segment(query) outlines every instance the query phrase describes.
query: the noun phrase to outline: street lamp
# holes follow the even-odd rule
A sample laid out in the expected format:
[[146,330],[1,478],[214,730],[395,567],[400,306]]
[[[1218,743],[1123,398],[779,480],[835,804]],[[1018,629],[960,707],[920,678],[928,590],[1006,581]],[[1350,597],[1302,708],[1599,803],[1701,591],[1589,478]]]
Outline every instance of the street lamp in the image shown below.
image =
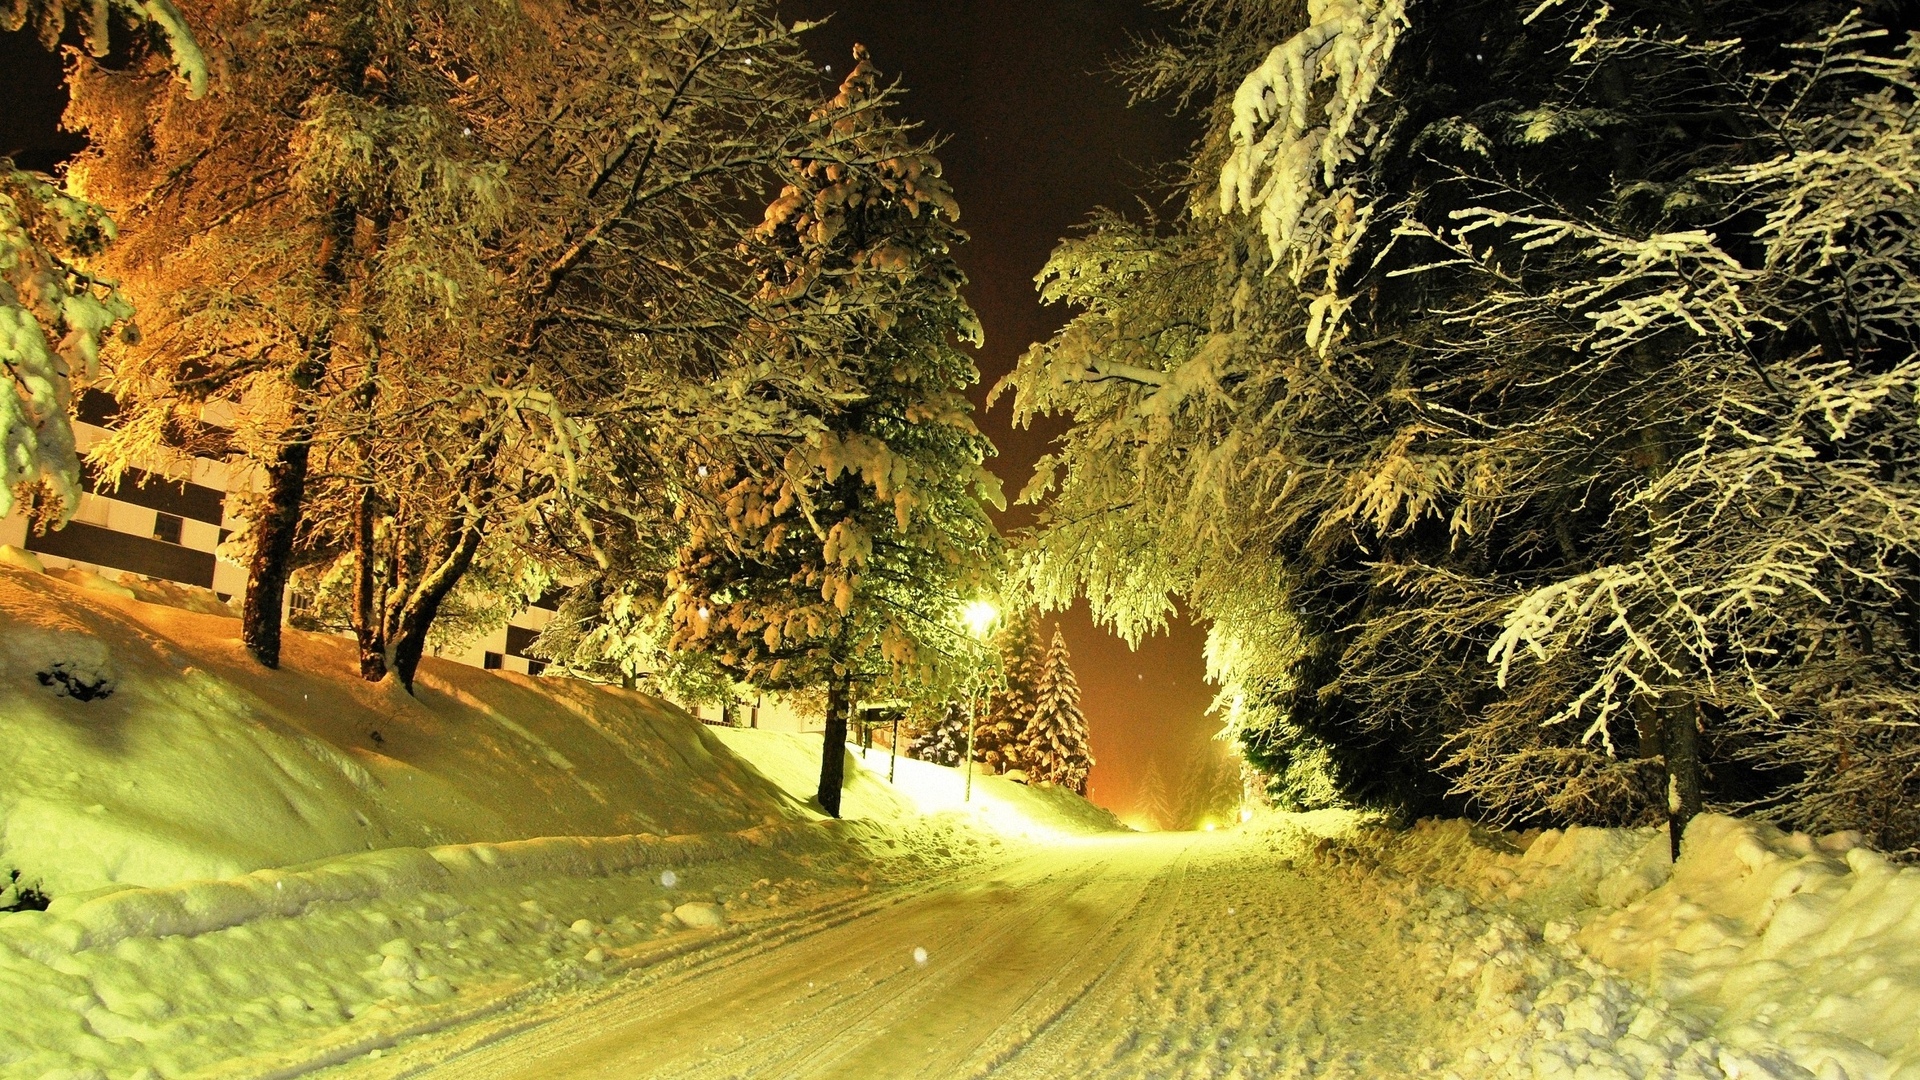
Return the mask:
[[[988,600],[976,600],[967,604],[963,610],[962,615],[972,635],[984,648],[1000,615],[998,608]],[[977,702],[971,702],[965,752],[965,780],[963,801],[970,802],[974,755],[975,731],[979,717]]]

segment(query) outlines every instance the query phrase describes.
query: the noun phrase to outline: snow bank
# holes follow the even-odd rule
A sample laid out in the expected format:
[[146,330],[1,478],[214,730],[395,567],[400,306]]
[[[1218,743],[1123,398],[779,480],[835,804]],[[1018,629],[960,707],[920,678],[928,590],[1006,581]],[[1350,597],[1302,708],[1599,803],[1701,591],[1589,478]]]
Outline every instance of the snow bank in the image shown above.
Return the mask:
[[0,714],[10,761],[0,776],[0,875],[11,869],[55,898],[112,887],[226,878],[363,851],[523,840],[546,836],[618,836],[729,832],[814,816],[680,711],[646,696],[574,681],[528,679],[427,659],[421,666],[417,697],[357,679],[351,641],[288,631],[280,671],[262,670],[243,653],[235,620],[159,606],[36,573],[16,563],[0,565]]
[[[295,1075],[693,949],[853,916],[873,882],[915,877],[978,859],[998,841],[961,819],[927,823],[911,801],[856,765],[850,772],[849,803],[865,820],[828,822],[809,806],[819,742],[713,729],[646,696],[568,680],[537,680],[426,660],[414,696],[358,680],[352,642],[289,631],[280,671],[263,671],[242,652],[234,619],[138,601],[133,590],[38,573],[26,559],[0,561],[0,720],[12,758],[0,777],[0,866],[52,895],[48,910],[0,913],[0,1080],[188,1075]],[[757,766],[729,749],[729,740],[754,751]]]
[[1783,1046],[1799,1066],[1822,1080],[1920,1077],[1920,871],[1897,867],[1846,832],[1817,839],[1730,817],[1707,815],[1692,822],[1671,879],[1622,908],[1590,922],[1579,934],[1579,944],[1596,959],[1649,983],[1657,994],[1712,1015],[1714,1034],[1734,1047]]
[[791,822],[729,834],[664,837],[563,838],[360,853],[306,868],[56,900],[48,911],[0,915],[0,1078],[26,1080],[198,1075],[293,1076],[383,1049],[416,1035],[461,1024],[696,949],[857,912],[872,876],[847,857],[847,844],[870,825]]
[[1720,815],[1702,815],[1689,828],[1678,864],[1671,863],[1665,830],[1576,828],[1512,835],[1455,821],[1427,821],[1404,833],[1359,827],[1345,840],[1320,842],[1320,856],[1333,849],[1411,882],[1400,901],[1420,910],[1417,936],[1432,979],[1472,997],[1477,1021],[1450,1075],[1469,1078],[1774,1078],[1778,1080],[1917,1080],[1920,1067],[1920,868],[1897,868],[1846,833],[1818,839]]

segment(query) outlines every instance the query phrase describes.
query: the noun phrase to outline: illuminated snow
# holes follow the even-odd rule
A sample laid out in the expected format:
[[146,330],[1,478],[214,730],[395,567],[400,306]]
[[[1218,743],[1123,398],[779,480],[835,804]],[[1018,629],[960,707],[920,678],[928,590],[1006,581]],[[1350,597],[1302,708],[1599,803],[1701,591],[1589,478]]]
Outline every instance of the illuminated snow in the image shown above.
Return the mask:
[[[1712,815],[1697,820],[1677,870],[1653,831],[1581,829],[1519,837],[1438,821],[1395,833],[1350,814],[1256,815],[1211,832],[1135,835],[1070,793],[977,777],[874,751],[850,754],[844,822],[824,822],[803,803],[817,775],[817,738],[705,727],[633,695],[576,684],[425,667],[421,699],[390,698],[351,679],[351,643],[292,635],[286,671],[266,676],[238,659],[228,624],[0,567],[0,655],[37,657],[70,634],[69,654],[116,678],[111,696],[84,701],[54,693],[16,665],[0,669],[0,705],[13,739],[0,793],[8,857],[51,886],[51,909],[0,915],[0,1077],[295,1074],[336,1063],[342,1076],[397,1076],[458,1058],[457,1075],[779,1075],[1078,1077],[1137,1080],[1175,1075],[1859,1079],[1919,1072],[1920,870],[1895,866],[1846,835],[1812,839]],[[377,749],[362,737],[375,716],[388,738]],[[923,976],[896,983],[905,956]]]

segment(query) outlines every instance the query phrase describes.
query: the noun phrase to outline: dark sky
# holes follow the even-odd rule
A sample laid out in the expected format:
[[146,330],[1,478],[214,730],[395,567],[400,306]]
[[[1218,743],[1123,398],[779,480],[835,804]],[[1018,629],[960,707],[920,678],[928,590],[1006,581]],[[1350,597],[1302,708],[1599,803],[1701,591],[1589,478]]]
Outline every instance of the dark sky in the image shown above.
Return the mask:
[[[973,239],[958,255],[972,282],[968,294],[987,330],[978,400],[1032,342],[1048,337],[1067,313],[1038,305],[1032,282],[1053,246],[1098,206],[1127,206],[1151,189],[1150,174],[1181,156],[1198,129],[1154,104],[1128,109],[1124,92],[1105,70],[1133,35],[1153,31],[1162,17],[1137,0],[788,0],[779,8],[787,18],[832,18],[808,37],[819,63],[843,74],[856,41],[867,44],[878,66],[907,87],[906,113],[946,142],[940,153],[962,208],[962,223]],[[1177,793],[1185,776],[1213,756],[1207,741],[1217,726],[1203,716],[1212,692],[1203,680],[1202,631],[1183,623],[1134,652],[1092,624],[1083,605],[1060,620],[1073,654],[1098,763],[1092,775],[1092,796],[1123,815],[1131,809],[1149,763],[1155,761],[1164,786]],[[57,131],[59,62],[24,33],[0,35],[0,148],[25,167],[48,169],[78,144]],[[995,465],[1011,496],[1021,488],[1056,429],[1015,431],[1005,401],[979,419],[1002,453]],[[1017,509],[1002,521],[1009,529],[1025,522]]]
[[[1039,305],[1032,282],[1053,247],[1098,206],[1126,207],[1151,190],[1152,173],[1183,155],[1199,128],[1155,103],[1128,109],[1125,92],[1106,71],[1130,37],[1161,27],[1163,17],[1137,0],[786,0],[779,9],[789,17],[832,18],[808,38],[817,60],[844,74],[855,42],[866,43],[877,66],[906,87],[905,113],[947,142],[940,152],[972,241],[957,253],[972,282],[968,294],[987,330],[977,404],[1031,343],[1048,337],[1068,313]],[[1124,815],[1131,809],[1150,760],[1154,760],[1171,797],[1209,755],[1209,739],[1218,726],[1203,716],[1213,692],[1203,679],[1202,631],[1184,623],[1133,651],[1093,625],[1082,605],[1062,619],[1094,737],[1093,798]],[[1012,497],[1023,487],[1056,429],[1015,431],[1006,400],[979,419],[1002,453],[995,467]],[[1024,522],[1017,510],[1002,521],[1008,528]]]

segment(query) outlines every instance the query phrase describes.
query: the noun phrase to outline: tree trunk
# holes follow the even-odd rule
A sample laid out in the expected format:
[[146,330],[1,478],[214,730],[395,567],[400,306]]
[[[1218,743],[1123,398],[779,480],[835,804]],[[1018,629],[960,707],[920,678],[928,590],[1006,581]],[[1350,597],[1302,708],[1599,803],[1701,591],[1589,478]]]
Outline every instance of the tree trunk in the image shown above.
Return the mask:
[[352,622],[359,649],[360,675],[365,681],[378,682],[387,672],[382,614],[375,599],[374,500],[371,490],[363,490],[355,513],[354,530],[356,569]]
[[1695,708],[1692,704],[1662,705],[1664,757],[1667,772],[1670,845],[1673,858],[1677,863],[1686,826],[1702,809],[1702,773],[1698,744],[1698,722]]
[[[294,415],[268,468],[268,508],[257,522],[242,613],[242,643],[260,664],[271,669],[279,667],[283,597],[290,573],[293,545],[304,501],[310,449],[317,418],[305,396],[319,385],[328,368],[333,345],[330,326],[307,343],[305,355],[290,374]],[[337,204],[329,211],[327,229],[317,260],[321,279],[334,287],[343,282],[345,253],[351,242],[356,215],[351,205]]]
[[470,567],[483,537],[485,526],[485,519],[474,519],[463,523],[449,553],[439,566],[409,597],[400,621],[400,631],[392,645],[391,668],[409,694],[413,691],[414,676],[424,653],[425,640],[442,603]]
[[282,605],[289,576],[293,545],[303,506],[312,427],[309,420],[292,432],[267,468],[268,488],[267,508],[255,523],[255,533],[242,612],[242,640],[248,651],[261,665],[272,670],[279,666],[282,632]]
[[850,677],[836,672],[830,677],[818,800],[823,810],[832,817],[840,817],[841,791],[844,779],[844,762],[846,751],[847,719],[850,702]]

